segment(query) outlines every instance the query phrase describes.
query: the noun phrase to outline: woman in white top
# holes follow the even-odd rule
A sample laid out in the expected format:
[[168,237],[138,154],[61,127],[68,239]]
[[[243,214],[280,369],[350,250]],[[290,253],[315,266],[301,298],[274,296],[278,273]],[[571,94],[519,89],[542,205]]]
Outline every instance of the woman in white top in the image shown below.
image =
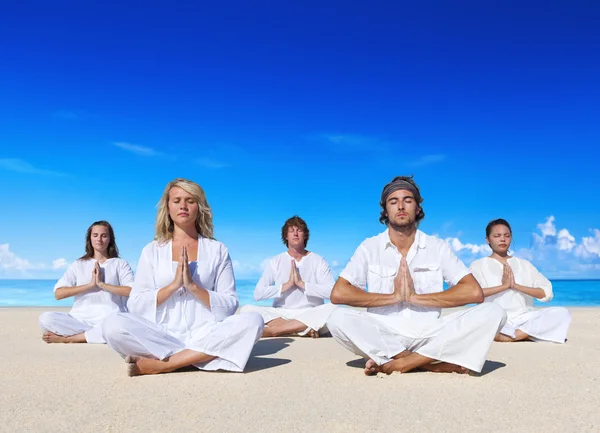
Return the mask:
[[254,291],[255,301],[274,298],[273,307],[266,307],[247,305],[241,309],[245,312],[254,311],[260,313],[266,324],[262,337],[275,337],[283,335],[295,334],[316,338],[327,331],[325,324],[335,306],[324,301],[330,297],[334,282],[328,264],[321,256],[306,250],[309,234],[309,230],[305,221],[297,215],[288,219],[283,225],[281,234],[283,243],[288,247],[287,251],[276,256],[270,260]]
[[508,320],[494,340],[502,342],[510,342],[526,340],[539,341],[547,341],[561,343],[565,342],[571,320],[571,316],[567,309],[560,307],[553,307],[537,310],[533,310],[534,298],[542,302],[549,302],[553,296],[551,283],[527,260],[509,256],[508,252],[512,238],[512,233],[509,223],[501,218],[490,222],[486,228],[486,239],[492,250],[492,255],[475,261],[471,265],[471,270],[483,289],[486,302],[493,302],[506,309]]
[[104,322],[103,329],[108,345],[126,358],[129,376],[170,372],[191,365],[203,370],[216,370],[243,371],[254,345],[262,333],[264,322],[258,313],[235,314],[238,304],[232,265],[226,246],[213,239],[212,212],[201,186],[186,179],[176,179],[167,185],[158,205],[155,240],[143,249],[138,265],[134,285],[128,305],[131,313],[117,313]]
[[41,314],[39,321],[41,327],[44,331],[43,340],[48,343],[105,343],[102,333],[101,325],[105,318],[113,313],[126,310],[126,301],[133,283],[133,273],[128,263],[120,258],[112,226],[106,221],[93,222],[86,232],[86,254],[69,266],[67,270],[54,287],[55,296],[57,300],[74,296],[74,302],[70,313],[46,312]]

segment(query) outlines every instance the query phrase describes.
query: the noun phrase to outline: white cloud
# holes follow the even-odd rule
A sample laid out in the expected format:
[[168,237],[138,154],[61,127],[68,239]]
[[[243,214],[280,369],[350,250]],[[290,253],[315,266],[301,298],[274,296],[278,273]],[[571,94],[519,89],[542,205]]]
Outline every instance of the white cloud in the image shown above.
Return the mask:
[[58,258],[60,259],[53,260],[52,263],[52,269],[54,270],[65,269],[67,268],[69,264],[66,259],[62,258]]
[[416,160],[409,163],[409,166],[414,167],[420,167],[433,164],[442,162],[446,159],[446,155],[440,154],[431,154],[429,155],[425,155],[421,157]]
[[40,268],[39,264],[37,266],[31,263],[27,260],[17,256],[16,254],[10,251],[10,247],[8,243],[6,244],[0,244],[0,269],[7,271],[27,271]]
[[600,230],[596,229],[593,229],[594,236],[590,237],[583,237],[581,244],[576,247],[575,253],[577,256],[586,258],[595,257],[600,257]]
[[472,254],[477,255],[490,255],[491,251],[490,247],[486,244],[481,244],[463,243],[456,237],[450,237],[445,239],[448,242],[455,252],[460,252],[464,250],[468,251]]
[[44,263],[33,263],[29,260],[21,257],[11,250],[9,243],[0,244],[0,278],[53,278],[59,275],[56,271],[61,271],[69,266],[66,259],[60,258],[53,260],[51,265]]
[[544,238],[548,236],[556,236],[556,228],[554,224],[555,218],[554,216],[549,216],[551,217],[548,217],[545,223],[541,223],[536,226],[540,229],[541,233]]
[[29,174],[51,176],[60,176],[58,177],[69,176],[64,173],[41,169],[35,167],[29,163],[23,160],[19,159],[3,158],[5,159],[0,159],[0,168],[20,173]]
[[337,150],[356,150],[354,151],[370,150],[374,151],[387,149],[390,145],[387,141],[377,137],[354,134],[336,134],[327,133],[323,134],[319,134],[313,137],[317,139],[328,143]]
[[561,229],[558,233],[557,239],[557,243],[560,250],[571,251],[575,247],[576,243],[574,236],[569,233],[567,229]]
[[112,144],[126,151],[140,156],[151,157],[163,156],[163,154],[149,147],[129,143],[125,142],[115,142]]

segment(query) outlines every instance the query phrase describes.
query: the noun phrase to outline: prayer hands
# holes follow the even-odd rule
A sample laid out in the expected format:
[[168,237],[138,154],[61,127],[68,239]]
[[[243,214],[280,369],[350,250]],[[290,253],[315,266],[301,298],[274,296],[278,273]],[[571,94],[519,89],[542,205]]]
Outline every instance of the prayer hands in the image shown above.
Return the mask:
[[104,287],[103,275],[101,267],[100,267],[98,262],[96,261],[93,268],[92,273],[92,279],[91,283],[92,287],[97,287],[101,289],[105,288]]
[[502,286],[505,290],[510,289],[515,287],[515,283],[514,276],[512,269],[509,264],[504,264],[503,268],[502,281]]
[[182,287],[183,285],[183,271],[184,255],[183,253],[184,249],[182,246],[179,259],[178,264],[173,282],[173,285],[178,288]]
[[182,268],[181,272],[182,276],[182,284],[186,289],[190,289],[194,283],[192,279],[191,272],[189,267],[187,251],[187,247],[183,246],[182,249]]
[[399,303],[402,302],[410,302],[411,297],[416,293],[414,287],[414,283],[411,276],[406,259],[403,257],[400,262],[400,265],[396,276],[394,279],[394,294]]
[[283,284],[281,289],[282,293],[294,288],[295,287],[299,287],[304,288],[304,283],[301,278],[299,274],[295,264],[295,260],[291,260],[291,267],[290,276],[287,282]]

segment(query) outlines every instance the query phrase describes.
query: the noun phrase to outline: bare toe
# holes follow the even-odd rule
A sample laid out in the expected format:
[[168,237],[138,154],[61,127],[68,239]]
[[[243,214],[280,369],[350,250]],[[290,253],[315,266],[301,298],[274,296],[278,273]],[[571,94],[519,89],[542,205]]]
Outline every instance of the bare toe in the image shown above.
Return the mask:
[[136,363],[127,363],[127,375],[130,377],[140,375],[140,372]]

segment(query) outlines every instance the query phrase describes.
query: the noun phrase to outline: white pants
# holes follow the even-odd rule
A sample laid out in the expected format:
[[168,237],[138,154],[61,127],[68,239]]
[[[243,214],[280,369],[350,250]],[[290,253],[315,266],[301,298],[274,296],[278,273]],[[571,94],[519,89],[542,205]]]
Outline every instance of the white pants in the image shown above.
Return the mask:
[[480,372],[485,362],[487,354],[496,335],[506,321],[506,312],[500,307],[490,302],[437,319],[380,315],[342,307],[336,308],[329,317],[327,324],[332,336],[343,346],[354,353],[373,360],[377,365],[382,365],[392,360],[395,355],[405,351],[414,352],[433,359],[459,365],[476,372]]
[[321,333],[327,333],[326,323],[329,316],[336,306],[329,303],[313,307],[296,309],[283,308],[265,307],[250,305],[246,305],[241,308],[240,312],[255,312],[259,314],[263,317],[265,324],[275,319],[280,318],[287,320],[298,320],[307,326],[307,329],[297,334],[301,335],[305,335],[311,330],[319,331]]
[[104,320],[102,328],[108,345],[122,356],[135,355],[162,360],[185,349],[188,349],[217,357],[209,362],[194,364],[198,369],[211,371],[218,370],[223,370],[243,372],[253,347],[262,334],[264,324],[260,315],[252,313],[234,315],[211,325],[210,332],[203,337],[186,343],[169,334],[162,326],[130,313],[115,313]]
[[515,338],[515,331],[518,329],[527,334],[535,341],[546,341],[558,343],[564,343],[566,339],[567,334],[571,321],[571,314],[566,308],[560,307],[552,307],[539,310],[531,311],[510,319],[507,322],[500,332],[505,335]]
[[87,343],[95,343],[100,344],[107,343],[103,337],[101,324],[95,325],[91,325],[77,319],[67,313],[53,312],[43,312],[39,318],[39,326],[45,331],[49,331],[58,335],[67,337],[82,333],[84,333]]

